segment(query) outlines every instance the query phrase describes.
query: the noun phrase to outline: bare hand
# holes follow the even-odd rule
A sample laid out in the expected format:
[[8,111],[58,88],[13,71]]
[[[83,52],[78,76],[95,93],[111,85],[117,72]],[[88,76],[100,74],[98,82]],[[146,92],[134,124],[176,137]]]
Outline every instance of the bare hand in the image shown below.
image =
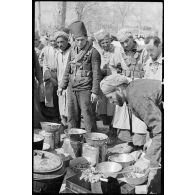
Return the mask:
[[96,101],[98,97],[96,94],[92,93],[91,96],[91,101],[92,103],[96,102]]
[[50,80],[54,86],[57,86],[58,84],[57,80],[53,78],[50,78]]
[[62,88],[58,88],[57,93],[58,96],[61,96],[63,91],[63,89]]

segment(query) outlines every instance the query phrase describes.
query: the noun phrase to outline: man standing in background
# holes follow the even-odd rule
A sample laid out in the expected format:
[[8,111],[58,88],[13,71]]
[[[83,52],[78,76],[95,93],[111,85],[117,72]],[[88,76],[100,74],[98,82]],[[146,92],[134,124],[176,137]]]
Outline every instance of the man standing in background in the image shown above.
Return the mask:
[[95,113],[91,104],[96,101],[99,94],[99,84],[101,80],[101,73],[100,69],[101,59],[100,55],[96,49],[91,46],[93,45],[88,42],[87,31],[83,22],[81,21],[75,21],[70,26],[71,35],[72,34],[75,41],[72,47],[68,63],[66,67],[65,72],[63,76],[62,81],[58,89],[58,94],[62,96],[62,92],[68,88],[68,120],[69,128],[80,128],[81,118],[81,113],[84,119],[85,130],[89,132],[97,131],[97,127],[95,117]]
[[[110,33],[109,33],[103,29],[101,29],[101,30],[95,33],[94,34],[95,38],[98,42],[99,48],[99,50],[98,50],[101,55],[101,70],[103,77],[108,76],[112,74],[117,74],[118,69],[118,65],[119,63],[121,67],[121,63],[120,55],[121,57],[120,51],[120,47],[115,45],[111,44],[111,37]],[[115,109],[115,106],[108,101],[106,97],[102,94],[101,93],[101,97],[100,97],[98,102],[97,103],[97,107],[96,111],[99,116],[102,120],[104,125],[109,125],[109,133],[108,131],[109,140],[108,144],[112,145],[116,140],[117,138],[117,129],[113,127],[112,122]]]
[[[60,32],[56,32],[55,37],[56,42],[58,47],[59,48],[57,54],[56,52],[55,61],[57,70],[57,74],[58,86],[59,86],[62,80],[63,75],[68,62],[68,60],[70,52],[70,48],[71,46],[69,42],[68,44],[69,35],[66,33],[62,31],[58,31]],[[59,104],[59,110],[61,119],[61,123],[64,127],[66,125],[68,113],[67,108],[68,110],[67,103],[67,94],[64,90],[61,96],[58,96]]]
[[57,81],[57,69],[55,61],[55,56],[58,50],[55,38],[53,34],[51,34],[49,38],[50,44],[43,49],[43,75],[45,90],[45,110],[45,114],[52,118],[58,118],[59,116],[58,102],[57,91],[58,82]]
[[125,70],[123,70],[123,74],[128,77],[131,77],[134,81],[134,78],[143,78],[144,76],[143,65],[147,58],[148,58],[146,50],[139,46],[134,39],[132,33],[127,29],[122,29],[118,32],[117,37],[121,44],[124,50],[123,54],[122,52],[122,57],[127,66]]
[[144,78],[151,79],[153,79],[162,81],[162,59],[163,61],[162,54],[162,44],[159,37],[155,36],[150,36],[145,39],[146,49],[150,57],[146,62],[144,67],[145,73]]

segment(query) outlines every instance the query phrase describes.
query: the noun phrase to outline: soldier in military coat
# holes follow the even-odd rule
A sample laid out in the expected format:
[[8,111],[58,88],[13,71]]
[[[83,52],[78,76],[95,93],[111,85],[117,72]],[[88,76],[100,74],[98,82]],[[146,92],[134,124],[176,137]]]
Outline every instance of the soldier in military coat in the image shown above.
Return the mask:
[[68,94],[67,98],[68,104],[68,120],[69,128],[80,128],[81,117],[81,113],[84,119],[85,129],[89,132],[97,130],[97,127],[95,117],[95,111],[93,108],[92,103],[96,102],[100,90],[99,88],[100,82],[102,78],[100,69],[101,59],[100,55],[96,49],[92,45],[88,40],[87,33],[84,23],[81,21],[75,21],[70,26],[70,31],[73,36],[75,43],[72,47],[70,52],[68,64],[67,65],[60,85],[58,89],[58,94],[61,95],[63,90],[68,89]]

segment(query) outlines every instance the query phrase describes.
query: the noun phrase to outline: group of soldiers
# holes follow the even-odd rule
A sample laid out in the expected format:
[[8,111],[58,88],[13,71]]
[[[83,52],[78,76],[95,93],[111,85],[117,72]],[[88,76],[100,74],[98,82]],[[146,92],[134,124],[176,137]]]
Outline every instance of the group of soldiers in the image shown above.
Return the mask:
[[[98,116],[105,124],[108,123],[110,130],[108,134],[110,139],[110,143],[115,142],[120,129],[130,131],[130,138],[133,134],[133,144],[143,148],[147,141],[146,136],[146,131],[151,132],[148,135],[152,141],[148,147],[148,152],[145,159],[137,163],[137,167],[143,170],[143,166],[148,166],[149,162],[161,162],[161,119],[162,105],[161,84],[163,80],[162,75],[162,42],[158,36],[149,36],[141,41],[127,29],[121,29],[117,34],[117,38],[110,35],[111,34],[103,29],[93,34],[93,36],[88,36],[84,23],[81,21],[75,21],[66,29],[57,32],[49,36],[49,44],[42,48],[38,41],[40,37],[35,32],[35,64],[34,69],[35,75],[34,84],[35,88],[34,103],[34,127],[38,127],[39,121],[44,120],[43,112],[41,109],[49,110],[53,112],[58,109],[62,126],[68,125],[69,128],[81,128],[81,119],[83,119],[86,132],[98,132],[96,122]],[[134,129],[141,129],[138,131],[131,131]],[[40,105],[40,100],[42,103],[42,108]],[[124,139],[128,136],[124,135]]]

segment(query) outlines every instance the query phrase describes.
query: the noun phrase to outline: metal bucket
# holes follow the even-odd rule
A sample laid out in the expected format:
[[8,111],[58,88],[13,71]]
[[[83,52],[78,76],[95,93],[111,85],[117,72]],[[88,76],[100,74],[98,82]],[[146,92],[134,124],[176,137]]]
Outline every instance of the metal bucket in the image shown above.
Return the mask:
[[86,158],[91,164],[92,165],[94,165],[98,163],[99,161],[99,147],[94,147],[88,144],[89,143],[84,143],[82,147],[82,157]]
[[65,133],[67,133],[72,141],[78,141],[83,142],[84,140],[84,135],[85,133],[86,135],[87,131],[82,129],[76,128],[72,128],[67,131],[65,129]]
[[48,132],[52,132],[58,130],[60,128],[61,124],[57,123],[47,122],[40,122],[41,126],[42,129]]
[[108,138],[109,137],[105,134],[101,133],[88,133],[85,135],[85,139],[88,144],[92,146],[97,147],[101,146],[107,142]]
[[50,145],[51,150],[54,150],[55,148],[55,133],[51,133],[47,132],[44,130],[43,130],[39,132],[43,137],[44,135],[45,140],[44,138],[44,143],[46,143]]
[[[45,122],[40,122],[41,124],[42,129],[47,133],[53,133],[54,135],[54,141],[55,139],[54,144],[54,148],[51,146],[51,150],[52,149],[58,148],[60,144],[60,128],[61,124],[57,123]],[[49,136],[49,134],[46,135]]]
[[81,157],[82,151],[82,143],[79,141],[73,141],[68,137],[67,136],[64,140],[63,147],[62,145],[64,152],[64,153],[69,154],[72,158]]

